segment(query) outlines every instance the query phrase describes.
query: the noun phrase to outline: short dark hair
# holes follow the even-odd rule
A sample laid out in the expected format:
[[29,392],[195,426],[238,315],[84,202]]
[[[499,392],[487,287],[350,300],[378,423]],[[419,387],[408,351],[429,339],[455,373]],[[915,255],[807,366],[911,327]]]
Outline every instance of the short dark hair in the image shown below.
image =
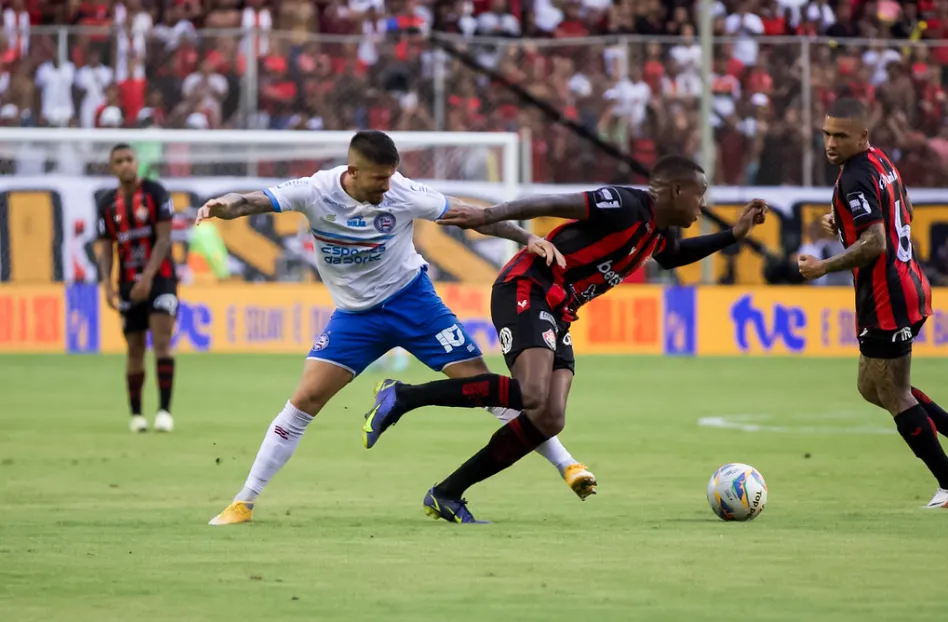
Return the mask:
[[130,150],[134,151],[130,144],[126,143],[118,143],[113,146],[110,151],[110,159],[116,151],[125,150]]
[[866,119],[868,112],[866,107],[860,100],[850,97],[845,97],[836,100],[830,105],[826,115],[834,118],[847,119]]
[[385,166],[397,166],[401,159],[393,140],[383,132],[374,130],[358,131],[350,142],[349,148],[356,151],[372,163]]
[[670,181],[677,180],[706,172],[703,168],[691,159],[680,155],[668,155],[659,159],[654,166],[651,172],[651,177],[659,181]]

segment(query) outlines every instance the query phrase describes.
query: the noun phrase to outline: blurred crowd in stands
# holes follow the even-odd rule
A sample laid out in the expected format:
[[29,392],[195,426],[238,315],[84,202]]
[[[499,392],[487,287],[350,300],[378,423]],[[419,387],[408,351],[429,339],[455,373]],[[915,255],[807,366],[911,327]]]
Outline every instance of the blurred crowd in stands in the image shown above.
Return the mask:
[[[670,150],[699,156],[700,47],[696,38],[697,7],[686,0],[4,0],[0,36],[0,126],[33,126],[217,128],[261,128],[310,131],[372,127],[386,130],[529,131],[533,141],[532,178],[537,182],[628,181],[631,171],[528,104],[505,84],[510,82],[646,165]],[[948,74],[948,0],[890,1],[842,0],[719,0],[713,6],[715,43],[712,63],[713,123],[717,147],[716,183],[743,185],[826,185],[836,176],[822,156],[820,126],[827,104],[847,93],[872,105],[872,141],[892,154],[909,186],[943,186],[948,178],[948,129],[944,81]],[[434,40],[445,41],[494,73],[492,77],[439,50]]]

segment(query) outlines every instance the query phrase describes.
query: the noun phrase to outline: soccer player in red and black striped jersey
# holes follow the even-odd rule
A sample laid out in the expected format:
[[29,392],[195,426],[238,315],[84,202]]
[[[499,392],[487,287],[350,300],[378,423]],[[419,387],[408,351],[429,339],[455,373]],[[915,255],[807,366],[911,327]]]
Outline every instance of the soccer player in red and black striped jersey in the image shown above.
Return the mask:
[[[130,429],[136,432],[146,432],[149,426],[142,414],[141,395],[145,371],[146,333],[151,332],[159,386],[159,409],[155,418],[155,430],[169,432],[173,429],[173,419],[170,412],[174,373],[171,343],[178,303],[176,270],[171,253],[171,236],[173,207],[169,194],[160,183],[138,178],[138,160],[132,148],[124,143],[111,148],[109,167],[120,183],[117,189],[106,192],[98,202],[99,269],[108,305],[122,314],[124,334],[127,342],[127,387],[131,413]],[[118,288],[111,281],[115,246],[118,251]]]
[[476,522],[461,497],[467,488],[509,467],[547,439],[559,433],[565,425],[566,406],[575,366],[569,329],[583,304],[609,291],[651,257],[666,269],[693,263],[740,240],[765,218],[767,207],[761,200],[749,203],[733,229],[681,241],[671,234],[670,227],[690,227],[700,216],[708,183],[702,169],[687,158],[672,156],[661,159],[653,169],[648,191],[622,187],[605,187],[595,191],[521,199],[482,210],[467,206],[450,209],[439,223],[469,228],[506,220],[525,220],[545,216],[572,219],[547,236],[563,257],[551,266],[520,251],[503,269],[493,287],[490,312],[512,377],[491,374],[460,380],[439,381],[415,386],[392,382],[378,393],[375,406],[368,416],[371,427],[384,430],[410,410],[427,405],[454,406],[504,406],[524,411],[493,435],[486,446],[451,475],[428,492],[424,504],[430,515],[456,522]]
[[825,261],[802,255],[798,260],[801,274],[808,279],[818,278],[828,273],[851,270],[854,278],[858,337],[860,352],[857,387],[866,400],[888,411],[894,418],[898,431],[917,457],[923,461],[937,480],[939,489],[926,508],[948,508],[948,460],[936,433],[948,436],[948,414],[919,390],[912,387],[910,375],[912,342],[931,313],[931,287],[913,255],[910,226],[913,210],[898,171],[885,154],[869,144],[866,106],[854,99],[845,98],[836,101],[830,108],[822,126],[827,160],[841,167],[834,191],[831,212],[823,218],[826,228],[837,232],[846,251]]

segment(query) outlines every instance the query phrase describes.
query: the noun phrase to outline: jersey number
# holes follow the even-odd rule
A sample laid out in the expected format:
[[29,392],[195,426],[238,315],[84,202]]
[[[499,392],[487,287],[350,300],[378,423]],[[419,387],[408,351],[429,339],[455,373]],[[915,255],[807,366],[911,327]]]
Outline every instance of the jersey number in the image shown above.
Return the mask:
[[437,339],[447,353],[451,352],[456,348],[464,346],[466,340],[463,330],[456,323],[450,327],[443,330],[436,335]]
[[911,261],[913,253],[911,238],[911,230],[909,224],[903,224],[902,220],[901,199],[895,202],[895,221],[899,243],[897,250],[897,259],[906,263]]

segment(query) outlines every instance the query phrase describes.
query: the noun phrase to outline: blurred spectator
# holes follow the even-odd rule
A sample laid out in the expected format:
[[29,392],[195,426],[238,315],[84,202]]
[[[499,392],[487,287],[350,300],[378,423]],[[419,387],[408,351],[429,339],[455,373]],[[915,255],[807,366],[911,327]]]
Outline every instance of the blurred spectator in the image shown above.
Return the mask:
[[507,0],[492,0],[490,10],[480,14],[477,18],[477,34],[487,36],[510,36],[515,37],[520,35],[521,31],[520,23],[517,17],[507,11]]
[[738,60],[746,66],[751,66],[757,63],[758,47],[756,37],[764,34],[764,26],[760,16],[753,12],[753,2],[749,0],[741,0],[737,11],[726,18],[725,25],[726,31],[729,36],[737,36],[739,40],[735,46],[733,57]]
[[3,28],[8,48],[12,52],[13,59],[26,57],[29,51],[31,17],[26,8],[23,0],[11,0],[10,4],[3,12]]
[[75,85],[82,95],[79,113],[81,127],[94,127],[96,111],[105,100],[105,89],[113,83],[114,71],[109,67],[102,64],[98,51],[92,50],[88,57],[88,64],[80,68],[76,74]]
[[215,72],[211,60],[206,58],[201,62],[199,71],[190,74],[184,81],[181,88],[183,98],[196,102],[196,107],[203,109],[208,116],[213,120],[213,127],[220,127],[222,115],[221,106],[227,96],[229,88],[226,78],[222,75]]
[[140,58],[144,58],[146,53],[146,41],[154,26],[151,14],[145,10],[142,4],[142,0],[125,0],[114,5],[114,24],[118,31],[117,37],[122,44],[126,46],[130,45],[132,51]]
[[246,5],[242,14],[241,27],[246,32],[255,31],[257,35],[254,49],[250,48],[251,42],[249,38],[244,38],[244,54],[249,57],[266,56],[270,50],[270,40],[268,33],[273,29],[273,20],[269,9],[265,5],[265,0],[245,0]]
[[55,126],[66,126],[74,116],[75,112],[72,94],[72,87],[76,74],[74,65],[70,62],[61,62],[58,58],[41,63],[36,74],[36,84],[41,90],[41,119],[44,123]]

